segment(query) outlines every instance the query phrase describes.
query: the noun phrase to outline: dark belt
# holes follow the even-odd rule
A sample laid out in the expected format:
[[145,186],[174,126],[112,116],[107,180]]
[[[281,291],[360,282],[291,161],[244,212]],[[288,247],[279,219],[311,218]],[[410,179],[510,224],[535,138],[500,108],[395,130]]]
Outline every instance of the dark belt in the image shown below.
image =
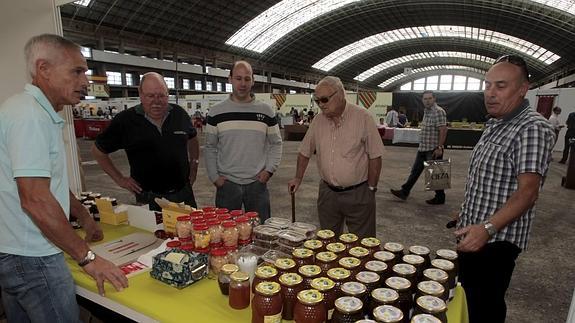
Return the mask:
[[337,192],[343,192],[355,189],[367,183],[367,181],[365,181],[355,185],[345,187],[337,186],[333,186],[328,183],[325,180],[324,182],[332,191]]

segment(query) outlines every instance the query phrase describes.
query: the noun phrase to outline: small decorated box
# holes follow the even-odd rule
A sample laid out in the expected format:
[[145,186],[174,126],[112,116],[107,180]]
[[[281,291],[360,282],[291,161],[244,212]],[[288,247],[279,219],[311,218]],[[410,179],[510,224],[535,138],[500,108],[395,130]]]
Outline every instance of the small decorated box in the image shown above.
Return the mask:
[[167,284],[180,289],[186,287],[207,276],[208,272],[208,255],[177,249],[172,249],[154,256],[152,269],[150,273],[151,277],[161,281]]

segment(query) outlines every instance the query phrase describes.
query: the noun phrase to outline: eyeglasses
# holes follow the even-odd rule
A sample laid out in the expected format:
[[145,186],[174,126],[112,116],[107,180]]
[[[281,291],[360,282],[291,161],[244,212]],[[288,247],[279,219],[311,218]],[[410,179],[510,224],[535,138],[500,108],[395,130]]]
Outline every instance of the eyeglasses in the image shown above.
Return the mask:
[[517,55],[503,55],[496,59],[496,61],[492,64],[494,65],[498,63],[505,62],[515,65],[521,68],[522,72],[523,75],[526,80],[529,81],[529,72],[525,60],[521,57]]
[[167,94],[163,94],[162,93],[158,94],[146,94],[142,95],[147,99],[149,100],[156,99],[165,99],[169,96]]
[[325,104],[328,103],[332,96],[333,97],[337,92],[337,90],[330,95],[326,97],[322,97],[320,98],[314,97],[313,100],[318,106],[321,103]]

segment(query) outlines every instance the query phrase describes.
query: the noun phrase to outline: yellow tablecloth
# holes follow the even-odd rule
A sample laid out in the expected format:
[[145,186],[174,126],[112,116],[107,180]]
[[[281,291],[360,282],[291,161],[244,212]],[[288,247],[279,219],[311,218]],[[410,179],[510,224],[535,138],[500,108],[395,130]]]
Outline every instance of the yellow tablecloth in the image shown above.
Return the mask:
[[[251,322],[251,309],[237,310],[231,309],[228,305],[228,298],[220,293],[217,281],[208,279],[207,278],[181,290],[174,288],[154,279],[146,272],[130,278],[129,283],[130,287],[117,293],[111,285],[106,284],[106,298],[121,304],[158,321],[165,322],[225,323],[234,322]],[[462,288],[458,286],[453,300],[449,303],[448,312],[448,323],[468,323],[466,299]],[[66,258],[76,284],[81,287],[91,291],[97,293],[95,282],[92,278],[83,272],[80,268],[70,257]],[[105,235],[104,241],[110,241],[140,230],[127,226],[118,226],[102,225]]]

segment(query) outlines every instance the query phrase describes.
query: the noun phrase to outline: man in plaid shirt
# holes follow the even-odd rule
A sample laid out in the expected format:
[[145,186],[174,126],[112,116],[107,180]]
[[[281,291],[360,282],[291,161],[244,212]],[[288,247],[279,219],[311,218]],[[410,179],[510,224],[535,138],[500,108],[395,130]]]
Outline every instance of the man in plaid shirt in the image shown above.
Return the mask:
[[[391,189],[391,194],[405,201],[409,195],[412,188],[414,186],[424,169],[424,162],[428,160],[442,159],[445,140],[447,133],[447,123],[446,114],[444,110],[435,103],[436,99],[435,94],[431,91],[424,91],[422,99],[425,108],[424,116],[421,125],[420,142],[415,160],[409,177],[399,190]],[[445,203],[445,195],[444,190],[436,190],[434,198],[427,200],[426,202],[433,205]]]
[[487,111],[491,117],[481,138],[472,153],[463,203],[460,211],[455,234],[458,240],[459,264],[459,278],[466,292],[471,323],[486,322],[504,322],[506,315],[505,294],[509,284],[518,254],[526,247],[535,211],[534,206],[547,172],[555,139],[554,129],[544,117],[529,107],[529,102],[523,98],[529,89],[528,70],[522,57],[506,55],[499,58],[486,74],[484,97]]

